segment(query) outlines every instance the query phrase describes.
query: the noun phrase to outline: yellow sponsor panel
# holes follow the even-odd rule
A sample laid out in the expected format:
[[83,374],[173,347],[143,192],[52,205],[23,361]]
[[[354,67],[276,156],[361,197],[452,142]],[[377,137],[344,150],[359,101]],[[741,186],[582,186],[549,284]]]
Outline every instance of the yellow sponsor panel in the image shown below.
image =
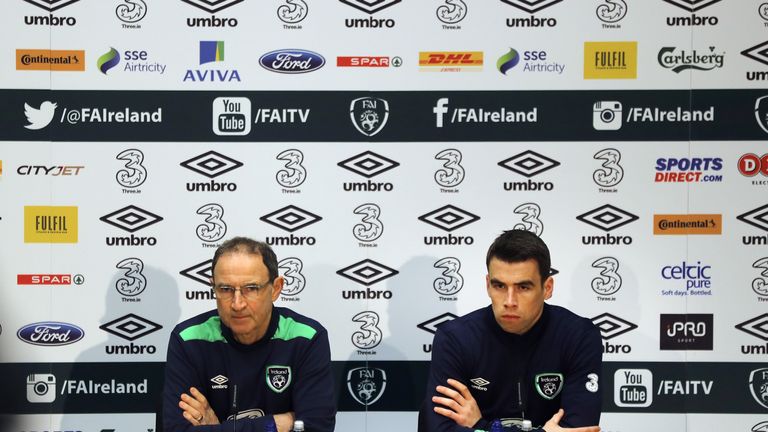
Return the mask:
[[629,42],[584,42],[584,79],[635,79],[637,76],[637,41]]
[[659,215],[654,215],[654,235],[720,235],[722,232],[722,214],[682,214],[678,215],[672,214],[661,214]]
[[483,66],[483,52],[479,51],[464,51],[462,52],[419,52],[419,67],[425,67],[470,66],[479,67]]
[[78,243],[78,207],[74,206],[24,206],[24,243]]
[[58,71],[85,71],[85,50],[58,50],[36,49],[16,49],[16,70],[35,70]]

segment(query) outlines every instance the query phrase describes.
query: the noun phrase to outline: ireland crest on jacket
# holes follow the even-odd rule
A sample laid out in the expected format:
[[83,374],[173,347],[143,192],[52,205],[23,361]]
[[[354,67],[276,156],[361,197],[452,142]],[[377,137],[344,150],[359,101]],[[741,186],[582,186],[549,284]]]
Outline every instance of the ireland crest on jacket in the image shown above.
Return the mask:
[[286,389],[287,389],[291,382],[292,375],[291,366],[271,365],[266,367],[266,381],[269,388],[276,393],[281,393]]
[[564,383],[563,375],[559,373],[543,373],[535,376],[534,381],[535,388],[539,394],[546,399],[551,400],[555,398],[561,391]]

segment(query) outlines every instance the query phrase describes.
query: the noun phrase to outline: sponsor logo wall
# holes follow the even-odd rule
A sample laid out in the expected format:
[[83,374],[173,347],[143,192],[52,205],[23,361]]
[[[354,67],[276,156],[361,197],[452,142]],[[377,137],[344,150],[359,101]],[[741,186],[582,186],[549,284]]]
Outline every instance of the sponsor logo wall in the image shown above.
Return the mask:
[[[603,337],[603,431],[641,432],[656,421],[662,430],[766,430],[768,417],[768,145],[768,5],[765,1],[699,0],[380,0],[210,0],[115,0],[94,4],[77,0],[9,0],[2,15],[0,109],[0,227],[4,239],[0,252],[0,370],[7,379],[0,395],[0,423],[11,432],[41,430],[162,430],[156,422],[168,334],[178,321],[216,306],[208,282],[214,248],[234,234],[262,238],[275,248],[286,284],[276,303],[317,319],[329,329],[339,409],[337,430],[414,430],[438,326],[488,303],[484,288],[486,247],[501,230],[524,228],[542,237],[552,249],[555,290],[551,303],[564,305],[594,322]],[[301,376],[283,365],[269,366],[270,389],[280,392]],[[479,393],[486,390],[487,379],[477,375],[466,384]],[[539,377],[541,388],[568,379],[553,374]],[[228,377],[210,376],[211,388],[226,389]]]

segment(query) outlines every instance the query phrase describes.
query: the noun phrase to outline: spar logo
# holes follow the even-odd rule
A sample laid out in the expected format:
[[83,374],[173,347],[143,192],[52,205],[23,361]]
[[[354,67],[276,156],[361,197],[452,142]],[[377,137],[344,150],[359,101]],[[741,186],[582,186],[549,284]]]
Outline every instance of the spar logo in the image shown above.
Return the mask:
[[529,18],[507,18],[506,23],[507,27],[553,27],[558,24],[555,18],[540,17],[532,16],[540,11],[561,2],[562,0],[500,0],[503,2],[531,15]]
[[157,239],[151,236],[147,237],[140,237],[132,234],[150,226],[163,220],[163,217],[133,205],[129,205],[99,218],[99,220],[129,233],[129,237],[106,237],[105,241],[108,246],[155,246],[157,243]]
[[378,262],[369,259],[365,259],[337,271],[336,273],[341,276],[367,287],[365,290],[346,290],[342,291],[342,298],[347,300],[366,299],[392,299],[392,292],[388,290],[374,290],[369,287],[396,275],[398,271]]
[[186,300],[211,300],[216,298],[212,289],[211,290],[212,269],[212,260],[208,258],[208,260],[198,263],[180,271],[179,274],[203,285],[207,288],[195,290],[193,289],[188,289],[185,294]]
[[194,157],[180,163],[181,166],[211,179],[209,183],[198,182],[198,183],[186,182],[186,190],[189,192],[234,192],[237,188],[237,184],[228,182],[215,182],[213,179],[243,166],[243,163],[220,153],[212,150]]
[[315,237],[309,236],[294,236],[294,232],[322,220],[322,217],[293,205],[289,205],[260,217],[260,220],[290,233],[289,236],[278,236],[266,237],[266,242],[271,245],[283,245],[288,246],[305,245],[312,246],[317,243]]
[[75,3],[80,0],[23,0],[26,2],[44,10],[50,14],[48,16],[42,15],[24,15],[24,25],[58,26],[73,26],[77,23],[75,17],[58,16],[54,16],[53,13],[65,7]]
[[442,28],[446,30],[458,30],[462,28],[458,23],[462,21],[467,15],[467,4],[462,0],[444,0],[444,4],[441,4],[436,10],[437,19],[442,22]]
[[212,15],[206,18],[201,18],[187,17],[186,22],[188,27],[235,27],[239,24],[236,18],[218,17],[214,14],[244,1],[245,0],[182,0],[183,2],[196,7]]
[[308,4],[303,0],[282,0],[285,2],[277,8],[277,16],[283,23],[283,29],[300,29],[303,27],[299,23],[305,19],[308,14]]
[[155,345],[140,345],[132,343],[137,339],[144,337],[162,328],[162,326],[147,319],[131,313],[123,316],[99,326],[99,328],[106,332],[131,342],[127,345],[109,345],[105,346],[105,352],[109,355],[122,355],[153,354],[157,353]]
[[303,263],[298,257],[288,257],[278,262],[278,268],[281,272],[284,282],[281,292],[281,300],[286,301],[298,301],[301,299],[298,296],[304,289],[306,285],[306,279],[303,273]]
[[599,20],[602,21],[602,28],[607,29],[616,29],[621,28],[621,25],[617,23],[622,20],[627,14],[627,3],[623,0],[604,0],[604,3],[600,4],[596,9],[596,14]]
[[388,192],[392,191],[394,187],[391,182],[376,182],[369,180],[397,167],[401,164],[389,158],[371,151],[365,151],[342,161],[337,163],[338,166],[368,179],[366,182],[344,182],[342,185],[344,191],[349,192]]
[[71,285],[71,284],[80,285],[84,284],[84,276],[80,274],[70,275],[72,274],[17,274],[17,285],[41,285],[48,286]]
[[667,16],[666,23],[669,26],[713,26],[718,24],[719,20],[717,16],[702,16],[694,14],[701,10],[721,1],[722,0],[663,0],[666,2],[682,9],[690,13],[690,15],[682,16]]
[[631,245],[634,239],[630,236],[623,235],[613,236],[610,232],[633,222],[640,218],[633,214],[609,204],[607,204],[584,213],[575,218],[582,222],[606,232],[607,234],[600,236],[591,236],[583,235],[581,239],[584,245]]
[[614,315],[608,313],[604,313],[591,319],[593,323],[599,330],[604,341],[603,348],[603,353],[620,354],[626,354],[630,353],[632,349],[630,345],[619,344],[613,345],[607,341],[631,331],[637,328],[637,325]]
[[[401,0],[339,0],[340,2],[366,13],[372,15],[401,2]],[[394,20],[390,18],[374,18],[370,17],[362,19],[356,18],[345,18],[344,24],[348,28],[393,28],[396,24]]]
[[436,170],[434,174],[434,180],[440,187],[441,193],[455,193],[459,192],[458,185],[465,179],[465,170],[461,163],[463,159],[462,153],[456,149],[446,149],[437,153],[434,158],[443,162],[442,167]]
[[[448,322],[458,318],[458,316],[449,312],[447,312],[429,319],[421,323],[417,324],[417,328],[418,328],[432,335],[436,334],[437,328]],[[432,350],[432,344],[430,343],[428,344],[423,344],[422,349],[424,353],[430,353]],[[432,338],[433,336],[429,337]]]
[[470,245],[474,243],[474,238],[471,236],[453,236],[453,231],[475,222],[480,219],[480,217],[462,209],[451,205],[446,205],[418,217],[419,220],[449,233],[447,236],[424,236],[424,244],[429,245]]
[[555,185],[551,182],[535,182],[529,179],[560,165],[558,161],[545,156],[531,150],[527,150],[523,152],[499,162],[498,165],[511,171],[528,178],[527,182],[504,182],[503,187],[504,191],[552,191]]

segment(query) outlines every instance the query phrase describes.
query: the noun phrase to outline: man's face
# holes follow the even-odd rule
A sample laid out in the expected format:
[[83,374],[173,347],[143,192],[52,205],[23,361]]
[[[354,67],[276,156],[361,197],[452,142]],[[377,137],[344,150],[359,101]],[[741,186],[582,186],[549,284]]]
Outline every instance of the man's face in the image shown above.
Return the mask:
[[217,297],[217,308],[222,322],[231,329],[234,337],[239,342],[245,344],[253,344],[262,338],[266,332],[270,321],[273,301],[277,299],[282,288],[283,280],[280,276],[271,284],[267,283],[269,279],[268,271],[260,255],[237,252],[222,254],[216,265],[212,280],[213,286],[225,286],[240,288],[246,285],[259,285],[266,284],[251,299],[243,297],[239,289],[231,299],[224,300]]
[[486,279],[487,291],[492,303],[492,307],[496,321],[503,330],[507,332],[520,335],[526,333],[539,319],[543,310],[544,301],[552,296],[553,280],[550,276],[542,283],[537,262],[532,259],[521,262],[510,263],[502,261],[496,258],[492,258],[489,264]]

